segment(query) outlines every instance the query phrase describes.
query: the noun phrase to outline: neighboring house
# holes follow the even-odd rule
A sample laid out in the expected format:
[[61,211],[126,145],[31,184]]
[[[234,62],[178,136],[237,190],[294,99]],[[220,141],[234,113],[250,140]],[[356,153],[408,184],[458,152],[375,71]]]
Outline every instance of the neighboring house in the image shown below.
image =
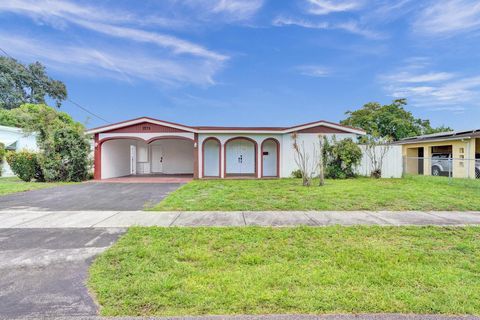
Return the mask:
[[405,173],[413,174],[434,175],[451,175],[452,177],[467,178],[480,178],[480,129],[474,130],[445,132],[403,139],[397,143],[402,146],[402,152],[404,160],[404,169]]
[[150,118],[143,117],[88,130],[87,133],[94,135],[95,179],[104,179],[132,175],[146,175],[181,174],[190,175],[195,178],[219,178],[245,176],[258,178],[267,177],[289,177],[297,167],[294,156],[292,133],[297,133],[299,142],[304,144],[308,151],[312,151],[320,133],[330,137],[334,135],[339,139],[351,138],[355,141],[358,136],[366,133],[362,130],[325,121],[319,121],[291,127],[224,127],[188,126]]
[[[21,128],[12,127],[6,126],[0,126],[0,143],[4,144],[6,149],[11,151],[28,150],[33,152],[38,151],[38,148],[35,134],[25,134]],[[0,167],[0,170],[2,170],[2,176],[6,176],[6,177],[14,175],[6,161],[3,162],[3,167]]]

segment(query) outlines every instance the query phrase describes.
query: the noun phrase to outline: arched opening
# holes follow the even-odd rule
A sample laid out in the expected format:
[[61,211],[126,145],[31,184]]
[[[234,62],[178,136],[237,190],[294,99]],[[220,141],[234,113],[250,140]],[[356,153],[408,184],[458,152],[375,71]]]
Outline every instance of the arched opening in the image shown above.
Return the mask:
[[202,147],[203,161],[202,159],[203,165],[203,172],[202,177],[220,177],[220,173],[221,167],[220,163],[221,159],[221,146],[220,142],[217,138],[209,137],[203,141]]
[[225,176],[257,176],[257,143],[252,139],[244,137],[236,137],[226,141],[225,146]]
[[130,176],[157,177],[178,175],[190,177],[193,176],[194,168],[194,141],[185,137],[167,136],[153,138],[147,141],[136,137],[113,137],[104,139],[99,142],[98,147],[100,151],[100,169],[99,179],[106,179]]
[[276,139],[272,138],[268,138],[262,142],[261,148],[262,160],[262,177],[279,177],[279,156],[280,152],[279,151],[280,147],[279,143]]

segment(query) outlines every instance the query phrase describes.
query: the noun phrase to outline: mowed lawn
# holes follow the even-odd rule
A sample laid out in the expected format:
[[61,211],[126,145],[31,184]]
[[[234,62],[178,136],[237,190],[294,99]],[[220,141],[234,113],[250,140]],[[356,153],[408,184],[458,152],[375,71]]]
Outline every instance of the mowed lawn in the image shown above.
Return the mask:
[[133,228],[112,247],[95,260],[90,270],[89,286],[101,305],[101,314],[107,316],[133,315],[138,316],[154,316],[224,314],[277,314],[294,313],[311,314],[334,313],[410,313],[433,314],[480,314],[480,227],[453,228],[437,227],[336,227],[262,228],[258,227],[236,228]]
[[14,193],[32,190],[48,188],[68,184],[73,184],[71,183],[59,182],[53,183],[31,182],[25,182],[21,180],[16,177],[0,177],[0,196],[9,194]]
[[378,179],[362,178],[343,180],[327,180],[325,186],[319,187],[315,185],[310,187],[302,187],[300,179],[256,180],[200,180],[189,183],[172,193],[160,203],[149,210],[157,210],[161,211],[176,210],[194,211],[200,210],[335,210],[480,210],[480,180],[456,179],[450,180],[444,177],[428,177],[412,176],[400,179]]

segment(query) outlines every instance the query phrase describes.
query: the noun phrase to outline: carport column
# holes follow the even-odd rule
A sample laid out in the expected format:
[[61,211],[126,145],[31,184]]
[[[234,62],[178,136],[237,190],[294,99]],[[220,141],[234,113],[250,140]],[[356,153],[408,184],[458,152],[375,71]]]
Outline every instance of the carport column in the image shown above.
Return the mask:
[[198,179],[199,177],[199,149],[200,151],[198,140],[198,133],[194,133],[194,146],[193,150],[194,154],[194,163],[193,167],[194,167],[193,177],[194,179]]
[[101,146],[99,143],[99,133],[94,134],[94,179],[96,180],[100,180],[101,178]]
[[262,142],[263,141],[257,141],[257,151],[256,149],[257,158],[256,156],[257,162],[257,178],[261,178],[262,177],[262,173],[263,167],[262,169],[263,163],[263,157],[261,148]]
[[225,150],[224,152],[225,145],[224,141],[220,140],[220,176],[221,178],[225,178]]
[[431,154],[432,146],[427,144],[425,145],[424,146],[424,160],[423,165],[424,163],[424,169],[423,174],[427,176],[430,176],[432,171],[431,165],[432,161],[431,163],[432,152]]

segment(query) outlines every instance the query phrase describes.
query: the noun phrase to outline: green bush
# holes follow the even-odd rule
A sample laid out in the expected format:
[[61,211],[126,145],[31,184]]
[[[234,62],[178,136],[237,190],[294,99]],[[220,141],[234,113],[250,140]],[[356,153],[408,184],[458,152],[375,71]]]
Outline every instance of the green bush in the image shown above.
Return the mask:
[[327,178],[340,179],[355,177],[355,167],[358,166],[362,158],[362,152],[360,148],[353,140],[349,138],[338,141],[334,138],[330,143],[327,139],[325,139],[324,147],[325,175]]
[[4,122],[12,124],[22,128],[27,133],[36,133],[37,143],[40,150],[38,157],[38,163],[47,181],[80,181],[85,180],[88,176],[88,169],[90,149],[90,145],[88,140],[84,133],[84,127],[81,123],[75,122],[66,112],[61,112],[56,109],[43,104],[25,104],[17,108],[0,113],[0,123]]
[[7,153],[6,159],[13,172],[23,181],[28,182],[34,179],[37,181],[42,181],[44,180],[42,172],[38,160],[38,154],[27,151],[23,151],[15,152],[12,151]]
[[72,127],[64,127],[54,131],[52,137],[44,151],[40,156],[40,162],[46,181],[82,181],[88,179],[89,159],[88,159],[90,148],[89,143],[82,131]]
[[291,176],[291,177],[296,178],[302,178],[302,173],[300,169],[299,169],[292,171]]

